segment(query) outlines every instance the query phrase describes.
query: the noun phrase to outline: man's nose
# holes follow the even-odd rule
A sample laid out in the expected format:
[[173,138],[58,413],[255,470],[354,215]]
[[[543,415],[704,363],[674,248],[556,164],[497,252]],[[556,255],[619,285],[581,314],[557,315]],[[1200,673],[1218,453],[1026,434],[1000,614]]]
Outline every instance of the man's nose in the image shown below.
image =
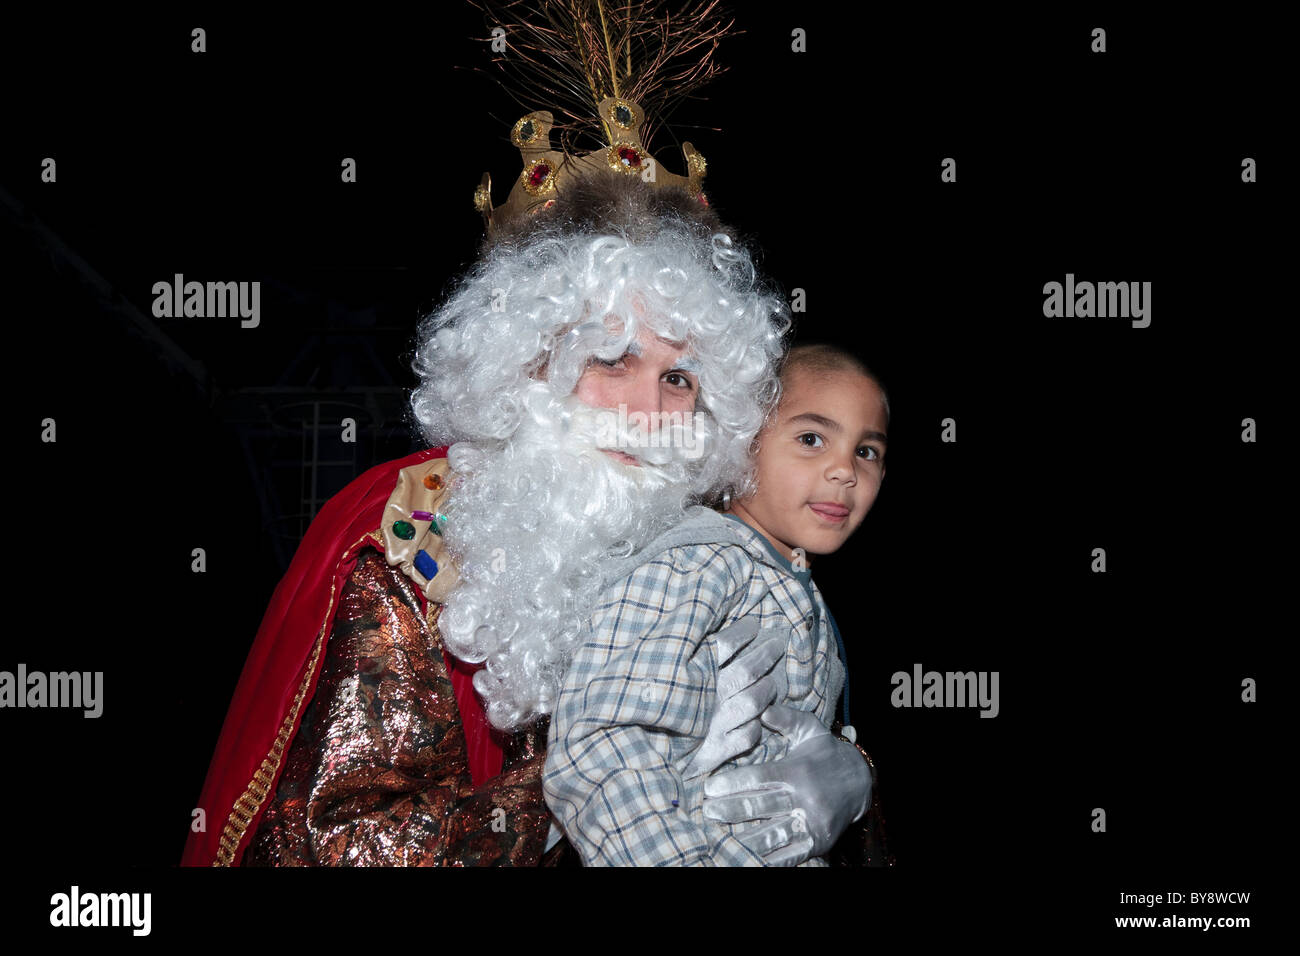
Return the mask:
[[659,384],[659,377],[648,371],[634,377],[629,383],[628,388],[623,397],[628,413],[641,412],[649,416],[662,414],[662,391]]

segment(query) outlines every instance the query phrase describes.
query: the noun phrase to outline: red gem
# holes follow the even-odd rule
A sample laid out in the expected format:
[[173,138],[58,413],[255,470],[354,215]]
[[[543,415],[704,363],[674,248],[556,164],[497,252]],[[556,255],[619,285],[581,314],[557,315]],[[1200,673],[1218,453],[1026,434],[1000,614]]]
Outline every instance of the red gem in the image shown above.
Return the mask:
[[529,177],[529,184],[534,187],[541,185],[549,174],[551,170],[546,163],[540,163],[534,167]]
[[707,198],[703,192],[701,191],[699,198],[702,203],[707,206],[709,205]]
[[619,147],[618,154],[623,163],[628,166],[635,168],[641,166],[641,161],[637,152],[634,148],[627,146]]

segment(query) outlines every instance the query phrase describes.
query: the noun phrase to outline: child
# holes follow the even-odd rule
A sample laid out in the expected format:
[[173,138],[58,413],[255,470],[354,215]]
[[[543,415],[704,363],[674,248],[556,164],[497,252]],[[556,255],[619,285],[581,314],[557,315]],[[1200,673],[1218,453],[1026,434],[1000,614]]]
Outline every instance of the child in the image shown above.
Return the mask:
[[[782,365],[782,399],[757,439],[757,489],[720,514],[705,508],[692,509],[689,517],[626,562],[625,574],[606,590],[593,617],[591,638],[576,651],[551,720],[543,786],[550,810],[587,865],[761,865],[765,859],[742,838],[763,825],[762,820],[729,826],[706,819],[701,806],[706,775],[691,776],[692,762],[704,740],[717,703],[717,630],[755,614],[763,627],[793,627],[784,658],[775,665],[776,703],[813,714],[829,728],[845,677],[839,633],[809,572],[810,555],[833,554],[858,527],[875,500],[883,477],[888,413],[887,398],[872,374],[851,355],[829,345],[793,348]],[[765,725],[755,746],[722,765],[728,768],[784,758],[788,739]],[[826,865],[816,856],[804,865]]]

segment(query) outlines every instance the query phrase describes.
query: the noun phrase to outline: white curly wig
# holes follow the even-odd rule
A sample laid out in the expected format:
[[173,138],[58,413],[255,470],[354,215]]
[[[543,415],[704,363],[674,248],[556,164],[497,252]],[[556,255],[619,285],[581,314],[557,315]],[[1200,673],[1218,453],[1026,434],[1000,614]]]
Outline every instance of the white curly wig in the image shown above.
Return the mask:
[[[453,476],[444,510],[448,518],[445,539],[463,579],[441,613],[440,628],[449,651],[465,661],[487,663],[474,677],[493,726],[511,730],[551,711],[573,648],[581,641],[602,588],[601,567],[610,555],[631,553],[677,521],[689,504],[713,502],[726,491],[740,498],[755,486],[752,444],[781,391],[776,372],[791,322],[784,300],[760,278],[749,253],[713,213],[681,191],[648,188],[631,177],[607,176],[570,185],[557,209],[494,236],[443,305],[421,323],[414,367],[422,382],[411,395],[412,414],[429,446],[448,445]],[[619,464],[596,450],[590,411],[572,393],[592,360],[617,360],[643,329],[680,344],[696,363],[695,433],[703,453],[647,458],[643,468]]]

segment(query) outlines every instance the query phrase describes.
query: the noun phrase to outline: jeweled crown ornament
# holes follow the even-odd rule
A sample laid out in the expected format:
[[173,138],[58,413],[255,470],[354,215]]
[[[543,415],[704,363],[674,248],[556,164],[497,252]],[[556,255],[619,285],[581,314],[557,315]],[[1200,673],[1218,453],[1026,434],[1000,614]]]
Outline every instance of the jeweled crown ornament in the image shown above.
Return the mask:
[[[491,175],[485,172],[474,194],[475,207],[482,213],[489,239],[520,217],[542,214],[564,196],[565,183],[578,176],[597,175],[636,177],[646,189],[681,189],[698,202],[709,205],[701,184],[708,168],[705,159],[688,141],[681,145],[686,175],[675,174],[658,163],[647,148],[656,123],[643,106],[662,116],[688,94],[724,70],[712,57],[720,38],[740,33],[729,20],[724,25],[715,0],[668,11],[666,3],[648,2],[612,7],[600,0],[498,4],[478,0],[497,43],[495,60],[509,73],[513,69],[521,75],[515,82],[500,81],[519,102],[550,102],[566,120],[561,126],[549,109],[535,109],[518,119],[509,136],[522,157],[522,169],[503,204],[493,206]],[[596,148],[580,152],[572,146],[575,131],[597,142]],[[558,150],[552,142],[552,131],[564,132]]]
[[515,181],[505,202],[495,208],[491,203],[491,176],[485,172],[475,194],[475,205],[483,215],[490,236],[500,223],[518,216],[534,214],[552,206],[565,178],[576,174],[589,173],[636,176],[649,188],[680,187],[707,206],[708,200],[701,187],[707,168],[706,159],[687,141],[681,147],[687,171],[687,176],[675,175],[661,166],[643,146],[640,134],[643,112],[634,101],[610,96],[601,101],[600,110],[612,132],[608,145],[584,154],[569,154],[552,148],[549,138],[554,116],[548,111],[535,111],[521,118],[511,132],[511,140],[520,151],[524,167]]

